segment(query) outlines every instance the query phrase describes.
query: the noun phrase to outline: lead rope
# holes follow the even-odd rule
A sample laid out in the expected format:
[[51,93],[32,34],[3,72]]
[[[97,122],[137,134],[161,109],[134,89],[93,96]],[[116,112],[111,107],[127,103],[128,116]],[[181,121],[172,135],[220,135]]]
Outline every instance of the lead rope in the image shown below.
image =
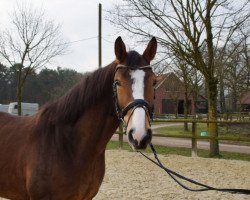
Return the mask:
[[[166,171],[169,176],[177,183],[186,190],[195,192],[210,191],[218,191],[223,192],[234,193],[250,195],[250,190],[248,189],[243,189],[219,188],[215,188],[198,182],[183,176],[171,170],[163,165],[159,159],[157,155],[157,153],[152,143],[151,142],[150,147],[156,160],[157,161],[155,161],[140,151],[138,151],[139,153],[152,162],[156,165],[163,169],[165,171]],[[177,179],[177,177],[183,180],[187,181],[196,185],[202,186],[204,188],[197,189],[193,189],[186,186]]]

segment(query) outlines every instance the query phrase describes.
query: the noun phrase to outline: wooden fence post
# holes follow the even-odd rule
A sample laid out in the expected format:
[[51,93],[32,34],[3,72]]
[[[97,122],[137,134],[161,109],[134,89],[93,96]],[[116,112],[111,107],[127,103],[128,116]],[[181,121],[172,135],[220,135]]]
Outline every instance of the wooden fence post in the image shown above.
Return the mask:
[[122,149],[123,147],[123,127],[121,123],[119,126],[119,149]]
[[197,157],[197,141],[195,137],[196,137],[196,127],[197,123],[196,122],[192,122],[192,157]]

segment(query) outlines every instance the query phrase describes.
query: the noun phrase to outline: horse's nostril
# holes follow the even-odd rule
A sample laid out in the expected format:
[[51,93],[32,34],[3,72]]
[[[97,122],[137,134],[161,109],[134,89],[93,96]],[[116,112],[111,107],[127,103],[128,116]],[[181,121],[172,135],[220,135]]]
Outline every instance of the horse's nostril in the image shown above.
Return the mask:
[[129,139],[133,139],[133,136],[132,136],[134,132],[134,131],[133,127],[132,129],[130,129],[128,134],[129,138]]
[[147,146],[151,141],[152,137],[152,133],[151,129],[148,129],[144,137],[140,143],[140,144],[139,148],[141,149],[145,149]]
[[129,141],[133,144],[135,144],[135,141],[133,137],[134,129],[132,129],[134,128],[130,129],[128,133],[128,137]]
[[137,149],[145,149],[150,142],[151,142],[152,136],[152,131],[153,130],[149,129],[146,130],[144,135],[140,141],[136,140],[133,135],[135,134],[135,128],[134,130],[133,128],[129,130],[128,135],[128,139],[131,144]]
[[147,130],[147,135],[150,141],[151,141],[152,137],[152,130],[150,129]]

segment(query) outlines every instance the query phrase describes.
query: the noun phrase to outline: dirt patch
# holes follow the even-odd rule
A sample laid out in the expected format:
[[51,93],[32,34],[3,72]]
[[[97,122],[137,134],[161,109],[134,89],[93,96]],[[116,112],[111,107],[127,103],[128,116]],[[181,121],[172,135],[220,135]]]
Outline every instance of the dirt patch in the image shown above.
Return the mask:
[[[179,186],[162,170],[147,160],[138,153],[134,152],[108,150],[110,151],[106,151],[106,174],[102,185],[97,195],[93,200],[102,200],[106,199],[113,200],[138,200],[142,199],[159,200],[174,199],[178,200],[185,199],[194,200],[198,199],[219,200],[223,199],[226,200],[245,200],[249,199],[249,196],[240,194],[233,194],[210,191],[211,192],[200,192],[198,193],[186,191]],[[209,185],[218,187],[237,188],[246,188],[250,189],[250,162],[244,161],[217,159],[194,158],[172,155],[165,156],[160,156],[160,158],[165,165],[178,172],[188,177]]]

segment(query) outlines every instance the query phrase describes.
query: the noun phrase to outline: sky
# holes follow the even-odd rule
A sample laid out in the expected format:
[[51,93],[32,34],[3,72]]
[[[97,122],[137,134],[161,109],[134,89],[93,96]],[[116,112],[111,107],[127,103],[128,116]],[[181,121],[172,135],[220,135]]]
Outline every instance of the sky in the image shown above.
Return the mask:
[[[69,42],[76,41],[69,46],[68,53],[53,60],[51,64],[46,65],[46,67],[54,69],[59,66],[65,68],[73,69],[79,72],[93,71],[98,68],[98,38],[97,40],[98,32],[98,4],[101,3],[103,8],[102,33],[103,38],[102,43],[102,65],[104,66],[110,63],[115,59],[114,50],[114,40],[120,35],[125,34],[118,30],[107,21],[103,19],[108,16],[105,11],[111,9],[113,4],[119,0],[0,0],[1,15],[0,24],[1,29],[6,28],[10,18],[9,16],[17,4],[23,3],[27,4],[31,3],[35,8],[44,9],[47,19],[52,19],[56,23],[61,25],[63,37]],[[130,41],[123,38],[128,50],[132,44]]]

